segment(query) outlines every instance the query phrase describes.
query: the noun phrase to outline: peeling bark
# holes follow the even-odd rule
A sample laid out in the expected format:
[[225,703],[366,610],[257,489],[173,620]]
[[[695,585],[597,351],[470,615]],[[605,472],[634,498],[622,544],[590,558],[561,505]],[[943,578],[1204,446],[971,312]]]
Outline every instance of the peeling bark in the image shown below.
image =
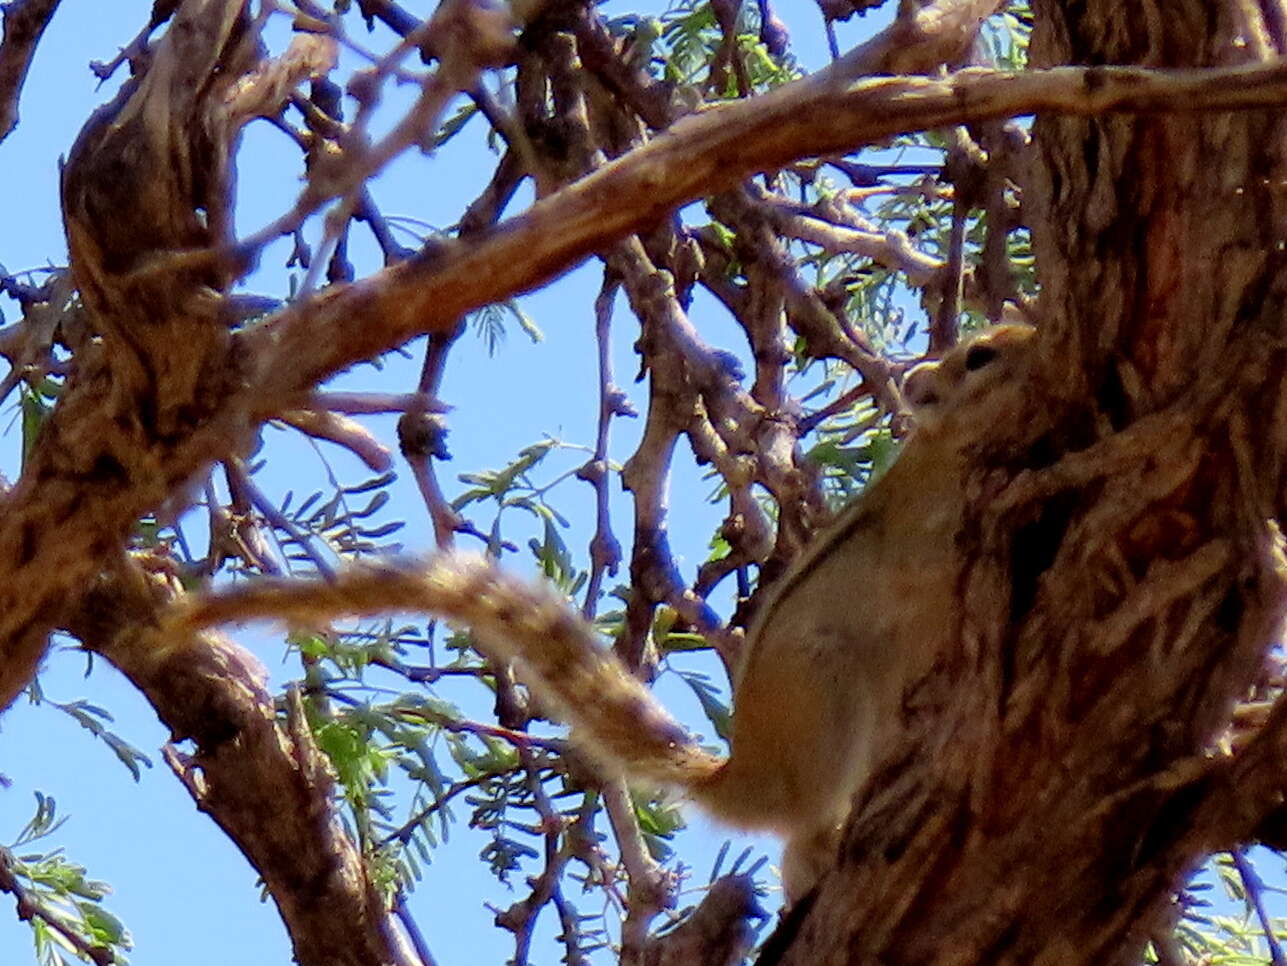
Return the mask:
[[[1238,787],[1258,788],[1268,809],[1280,791],[1281,713],[1235,758],[1210,751],[1262,670],[1283,617],[1285,574],[1279,531],[1287,415],[1285,403],[1283,123],[1279,114],[1247,112],[1233,115],[1074,118],[1042,116],[1035,125],[1036,170],[1027,194],[1043,287],[1038,313],[1047,364],[1025,410],[997,430],[997,452],[982,455],[970,496],[969,559],[953,605],[963,615],[958,648],[907,702],[905,739],[851,816],[839,869],[774,941],[762,963],[1134,963],[1148,938],[1174,921],[1173,893],[1205,853],[1250,842],[1265,812],[1236,803]],[[1136,62],[1165,67],[1220,66],[1234,48],[1219,3],[1174,3],[1157,20],[1126,15],[1113,3],[1066,4],[1038,2],[1032,52],[1039,64]]]
[[[73,274],[96,342],[77,353],[75,374],[42,434],[0,520],[2,650],[5,656],[0,705],[9,703],[33,673],[55,622],[99,650],[141,688],[176,740],[195,743],[190,757],[169,746],[166,757],[197,803],[219,824],[258,870],[284,918],[301,966],[336,966],[404,962],[387,910],[335,814],[331,777],[298,711],[281,725],[257,661],[233,645],[211,634],[180,642],[159,640],[156,615],[165,593],[132,565],[118,564],[121,545],[138,518],[175,494],[216,454],[238,450],[251,423],[222,409],[242,379],[221,297],[241,269],[230,255],[199,259],[193,267],[155,272],[156,261],[182,251],[225,252],[231,244],[230,156],[239,128],[257,111],[271,109],[330,55],[325,46],[307,39],[279,62],[266,65],[243,2],[208,0],[183,4],[147,71],[85,125],[63,172],[63,200]],[[228,421],[211,428],[217,413]]]
[[[7,707],[34,674],[61,606],[111,558],[139,517],[173,496],[216,454],[237,451],[253,426],[244,413],[230,412],[225,403],[242,384],[242,359],[234,348],[222,295],[243,268],[229,252],[231,240],[230,154],[240,128],[255,114],[273,107],[258,91],[285,97],[294,83],[282,83],[283,72],[300,79],[317,68],[328,51],[308,48],[245,81],[262,64],[259,44],[241,0],[206,0],[184,4],[154,55],[149,69],[92,117],[73,146],[63,173],[63,203],[74,281],[82,296],[88,328],[100,338],[77,354],[75,371],[0,514],[0,706]],[[157,261],[192,250],[207,253],[188,267],[156,269]]]
[[[1039,159],[1028,195],[1044,284],[1040,313],[1047,377],[1030,387],[1029,402],[977,457],[956,599],[961,643],[906,702],[907,739],[856,806],[839,867],[765,951],[765,962],[1128,962],[1167,916],[1170,892],[1204,851],[1248,841],[1282,796],[1273,772],[1287,738],[1282,708],[1238,758],[1207,755],[1236,701],[1258,674],[1283,601],[1281,549],[1267,521],[1282,517],[1286,426],[1281,122],[1271,113],[1068,118],[1056,114],[1260,107],[1287,101],[1287,70],[1280,65],[1162,74],[1107,68],[851,82],[844,65],[764,97],[687,117],[650,144],[545,199],[524,215],[353,284],[335,286],[234,335],[221,296],[244,267],[230,235],[230,154],[241,125],[311,70],[308,52],[267,74],[242,0],[186,0],[144,73],[87,124],[64,170],[64,205],[74,276],[98,342],[77,353],[76,371],[0,516],[0,709],[30,681],[56,623],[97,644],[144,690],[178,737],[197,741],[193,759],[170,758],[195,794],[266,878],[305,964],[384,962],[394,955],[379,903],[328,810],[326,778],[303,733],[281,728],[254,672],[225,642],[202,640],[180,655],[149,635],[148,596],[104,579],[136,519],[175,495],[214,455],[236,452],[257,423],[330,374],[424,332],[453,329],[461,312],[523,292],[684,203],[800,157],[850,149],[902,131],[1045,110],[1035,129]],[[1225,66],[1234,27],[1217,16],[1228,4],[1182,0],[1162,20],[1130,19],[1105,0],[1067,6],[1044,0],[1032,54],[1041,63]],[[1277,42],[1269,27],[1243,57],[1267,59]],[[89,585],[101,588],[68,617],[68,605]],[[246,78],[265,101],[232,94]]]
[[[159,615],[177,592],[162,576],[146,574],[135,562],[122,560],[92,587],[67,623],[68,629],[118,668],[145,696],[172,734],[164,756],[199,808],[219,825],[263,878],[292,939],[295,961],[302,966],[352,966],[413,961],[398,954],[399,940],[384,900],[368,878],[362,857],[342,827],[334,806],[333,782],[327,762],[313,741],[295,694],[284,721],[266,687],[267,673],[254,656],[218,634],[203,633],[179,642],[159,638]],[[190,741],[196,748],[190,755],[179,752],[175,744]]]

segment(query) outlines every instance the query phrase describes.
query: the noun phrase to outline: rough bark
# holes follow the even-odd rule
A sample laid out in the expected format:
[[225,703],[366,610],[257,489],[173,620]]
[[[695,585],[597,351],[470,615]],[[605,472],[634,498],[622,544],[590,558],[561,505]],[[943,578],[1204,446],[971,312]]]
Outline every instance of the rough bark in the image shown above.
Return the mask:
[[233,452],[259,421],[283,409],[323,378],[423,333],[452,330],[462,313],[533,288],[612,240],[655,221],[686,201],[801,157],[853,149],[903,131],[1040,110],[1091,114],[1109,110],[1205,109],[1279,103],[1287,99],[1287,67],[1261,67],[1217,75],[1064,70],[1038,75],[977,73],[949,79],[892,78],[847,85],[842,72],[816,76],[756,100],[703,112],[642,148],[471,240],[451,243],[359,282],[334,286],[243,332],[229,333],[217,295],[241,266],[226,234],[227,151],[254,104],[235,115],[202,116],[212,102],[258,62],[238,44],[256,45],[240,26],[241,2],[186,3],[146,75],[91,120],[68,161],[63,187],[73,272],[102,344],[87,349],[0,518],[0,706],[7,706],[35,672],[59,603],[120,541],[136,519],[174,494],[215,454]]
[[[980,454],[968,541],[972,563],[962,573],[954,606],[961,615],[959,645],[906,707],[906,738],[852,815],[839,869],[774,941],[764,963],[1128,963],[1138,961],[1150,931],[1170,924],[1174,891],[1205,852],[1247,842],[1283,788],[1276,756],[1283,742],[1281,712],[1235,758],[1211,751],[1261,670],[1282,619],[1284,575],[1279,532],[1287,410],[1284,394],[1282,119],[1265,111],[1229,115],[1072,118],[1043,115],[1034,127],[1037,159],[1025,199],[1043,287],[1038,313],[1047,364],[1026,411],[998,430],[996,452]],[[1107,2],[1065,4],[1037,2],[1032,55],[1039,66],[1058,63],[1211,66],[1276,55],[1278,46],[1234,46],[1233,4],[1180,1],[1151,19]]]
[[[266,685],[268,674],[253,655],[218,634],[199,634],[180,641],[160,639],[159,615],[180,591],[162,573],[147,573],[137,562],[121,559],[98,579],[67,622],[69,630],[116,666],[142,692],[172,733],[165,758],[201,810],[219,825],[261,875],[293,941],[295,961],[303,966],[343,966],[416,961],[399,953],[400,939],[384,900],[370,880],[358,849],[344,830],[334,807],[334,783],[325,758],[312,740],[297,693],[289,696],[284,722]],[[191,742],[191,754],[180,753],[175,745]]]
[[[264,875],[285,915],[300,963],[388,962],[380,916],[343,848],[330,869],[307,864],[337,847],[315,764],[274,721],[253,676],[222,644],[207,641],[190,667],[164,649],[123,643],[105,604],[67,605],[98,579],[139,516],[173,497],[216,454],[235,452],[256,424],[331,373],[421,333],[453,329],[461,313],[530,288],[683,203],[803,156],[853,149],[901,131],[1044,110],[1030,201],[1045,289],[1040,313],[1050,380],[1031,386],[1031,405],[980,454],[965,545],[973,562],[959,579],[960,645],[907,704],[908,740],[855,810],[840,868],[779,936],[766,959],[799,962],[1129,961],[1183,873],[1204,850],[1246,840],[1282,792],[1268,771],[1287,739],[1278,714],[1236,760],[1204,755],[1258,669],[1281,603],[1279,552],[1264,521],[1279,516],[1286,421],[1282,389],[1280,130],[1271,114],[1053,119],[1053,114],[1274,105],[1287,100],[1287,68],[1254,66],[1217,73],[1150,74],[1104,68],[850,83],[843,66],[760,99],[705,112],[506,223],[353,284],[335,286],[244,332],[231,332],[219,298],[243,266],[228,234],[229,151],[253,104],[229,107],[224,95],[259,68],[257,41],[240,0],[186,0],[144,75],[90,121],[68,160],[63,196],[75,279],[99,341],[77,353],[75,374],[0,515],[0,707],[7,705],[35,672],[51,627],[68,624],[99,644],[145,691],[178,737],[196,737],[205,802]],[[1033,53],[1041,62],[1184,67],[1226,63],[1231,28],[1213,12],[1228,5],[1184,0],[1162,20],[1130,19],[1104,0],[1076,5],[1077,19],[1046,0]],[[228,751],[243,740],[260,750],[238,763]],[[283,781],[294,797],[255,797]],[[316,920],[333,902],[335,929]],[[192,721],[191,707],[212,708],[209,720]],[[295,826],[279,809],[302,809]]]
[[120,560],[120,547],[137,518],[175,494],[217,452],[236,452],[249,425],[244,416],[211,431],[212,419],[239,384],[240,365],[221,298],[239,269],[231,256],[220,255],[179,270],[154,271],[156,259],[191,250],[222,252],[230,246],[230,157],[241,125],[285,96],[299,79],[327,66],[328,49],[307,38],[278,63],[265,63],[243,3],[209,0],[183,5],[145,74],[90,120],[73,147],[64,172],[63,197],[72,271],[90,328],[99,338],[78,351],[76,373],[11,493],[0,532],[5,566],[6,703],[32,671],[56,622],[110,658],[144,693],[177,740],[195,743],[190,757],[168,748],[166,757],[201,809],[212,816],[260,872],[290,932],[297,962],[310,966],[403,962],[388,911],[335,814],[330,776],[298,712],[281,725],[257,661],[226,640],[204,635],[185,642],[159,641],[155,614],[164,599],[163,586]]
[[2,13],[3,31],[0,35],[0,141],[4,140],[18,123],[18,104],[23,85],[38,43],[58,7],[60,0],[15,0],[4,6]]

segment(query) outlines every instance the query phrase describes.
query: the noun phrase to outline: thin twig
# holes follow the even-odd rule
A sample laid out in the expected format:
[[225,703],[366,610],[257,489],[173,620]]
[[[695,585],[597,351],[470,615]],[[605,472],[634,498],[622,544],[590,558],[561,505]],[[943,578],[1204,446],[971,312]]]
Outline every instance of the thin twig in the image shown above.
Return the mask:
[[1247,859],[1243,849],[1234,849],[1229,853],[1243,885],[1247,899],[1254,911],[1259,922],[1269,953],[1271,966],[1284,966],[1285,961],[1282,948],[1277,938],[1272,920],[1268,913],[1264,903],[1264,883],[1252,865]]
[[89,942],[55,910],[51,908],[36,895],[21,884],[15,872],[15,858],[8,848],[0,847],[0,892],[8,892],[16,898],[18,918],[24,921],[37,918],[41,920],[81,956],[100,966],[110,966],[117,961],[111,948]]

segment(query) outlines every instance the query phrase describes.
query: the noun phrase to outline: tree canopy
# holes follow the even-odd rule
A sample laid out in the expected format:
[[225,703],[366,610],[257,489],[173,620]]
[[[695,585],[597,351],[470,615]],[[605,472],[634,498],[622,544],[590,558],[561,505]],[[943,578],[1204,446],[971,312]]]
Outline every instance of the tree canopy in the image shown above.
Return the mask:
[[[64,262],[33,265],[11,218],[0,235],[0,289],[14,317],[0,329],[0,398],[17,407],[12,474],[0,493],[0,709],[42,694],[37,673],[52,644],[78,648],[122,672],[170,733],[162,761],[261,878],[300,964],[429,964],[446,923],[412,901],[444,837],[468,826],[486,833],[478,861],[512,892],[493,916],[515,962],[739,963],[1191,962],[1281,955],[1257,860],[1284,845],[1282,672],[1285,339],[1287,11],[1271,0],[1186,0],[1128,10],[1107,0],[817,0],[788,11],[771,0],[684,0],[662,10],[576,0],[262,0],[156,0],[119,56],[91,65],[105,92],[60,165]],[[904,510],[952,502],[962,522],[907,567],[952,563],[948,591],[904,601],[952,628],[912,685],[819,884],[778,917],[777,871],[748,852],[692,868],[681,802],[603,771],[518,677],[461,627],[407,609],[405,550],[473,548],[528,581],[546,581],[633,674],[691,709],[690,727],[714,747],[737,725],[728,697],[750,622],[817,532],[889,467],[910,430],[905,376],[988,324],[1035,325],[1033,371],[971,425],[958,487],[909,480]],[[60,854],[54,798],[40,796],[35,817],[0,854],[0,886],[31,926],[40,963],[118,961],[130,937],[74,856]],[[10,0],[0,42],[0,158],[32,97],[27,71],[72,0]],[[230,586],[306,595],[272,636],[181,622]],[[446,461],[511,422],[541,421],[575,381],[583,420],[473,465]],[[511,333],[578,346],[547,355],[523,397],[476,357]],[[134,773],[148,759],[92,700],[47,703],[89,729]],[[368,591],[384,616],[349,619],[324,590],[378,560]],[[863,595],[900,574],[853,572],[852,594]],[[1203,899],[1216,879],[1236,901],[1213,909]],[[468,365],[471,406],[446,389]]]

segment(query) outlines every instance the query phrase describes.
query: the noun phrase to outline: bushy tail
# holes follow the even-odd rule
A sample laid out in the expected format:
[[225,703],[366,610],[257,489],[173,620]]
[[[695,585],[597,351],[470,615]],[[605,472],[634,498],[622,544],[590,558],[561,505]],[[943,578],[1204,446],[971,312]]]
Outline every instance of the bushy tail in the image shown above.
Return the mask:
[[269,619],[318,623],[344,616],[367,616],[395,611],[417,611],[437,615],[471,630],[480,649],[493,660],[514,661],[518,677],[571,725],[578,744],[601,761],[643,781],[699,792],[713,782],[723,760],[705,751],[598,639],[586,621],[551,589],[511,577],[480,556],[444,553],[423,560],[404,560],[354,567],[329,580],[257,580],[230,590],[192,598],[174,617],[175,633],[221,622]]

